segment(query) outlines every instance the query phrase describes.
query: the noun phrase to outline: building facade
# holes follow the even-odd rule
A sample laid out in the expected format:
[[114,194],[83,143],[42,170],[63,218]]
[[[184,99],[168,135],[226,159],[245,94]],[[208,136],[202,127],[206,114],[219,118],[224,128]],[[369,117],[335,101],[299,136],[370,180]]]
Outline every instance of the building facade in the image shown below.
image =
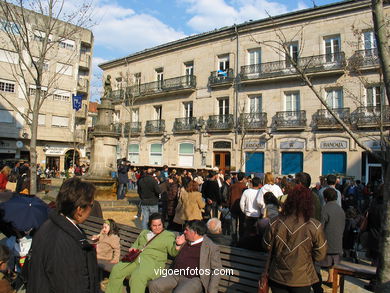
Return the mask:
[[[73,151],[76,150],[75,154],[76,162],[81,163],[86,160],[86,152],[85,147],[87,132],[86,124],[88,109],[92,61],[93,37],[92,31],[59,21],[57,21],[48,38],[51,47],[46,55],[44,63],[43,81],[41,91],[49,94],[40,109],[38,122],[37,161],[41,166],[53,168],[62,171],[73,162]],[[34,70],[34,64],[37,60],[45,35],[43,24],[46,16],[27,10],[23,10],[28,22],[24,28],[28,31],[30,44],[23,49],[22,55],[25,60],[22,71],[28,84],[16,78],[15,69],[20,63],[18,59],[20,55],[15,51],[16,47],[8,44],[7,30],[13,26],[15,39],[22,40],[20,23],[10,21],[8,16],[0,15],[0,33],[1,37],[0,50],[0,160],[29,160],[30,156],[29,148],[31,135],[30,127],[23,118],[10,104],[16,107],[24,116],[31,117],[28,103],[34,100],[32,96],[36,90],[33,79],[28,77],[28,68]],[[81,108],[76,112],[72,106],[72,95],[82,96]],[[71,35],[64,32],[68,30],[75,32]],[[31,50],[31,54],[26,51]]]
[[[269,171],[282,175],[293,174],[300,171],[309,172],[314,178],[331,173],[368,181],[379,180],[381,176],[380,165],[346,133],[302,79],[293,65],[293,59],[306,74],[320,96],[359,138],[360,143],[374,151],[379,150],[379,128],[390,124],[389,107],[385,102],[379,72],[379,61],[374,38],[370,1],[346,1],[305,10],[257,21],[252,21],[175,41],[99,65],[106,75],[111,74],[113,82],[113,98],[116,103],[115,121],[122,138],[118,146],[118,157],[127,155],[134,165],[145,165],[200,168],[211,167],[261,173]],[[390,11],[386,5],[386,15]]]

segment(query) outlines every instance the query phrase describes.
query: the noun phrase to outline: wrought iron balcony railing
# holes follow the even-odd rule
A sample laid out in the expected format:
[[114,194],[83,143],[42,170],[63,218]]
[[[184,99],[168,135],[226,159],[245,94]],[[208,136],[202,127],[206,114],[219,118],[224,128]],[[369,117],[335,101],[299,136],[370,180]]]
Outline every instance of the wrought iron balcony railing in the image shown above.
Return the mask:
[[217,71],[213,71],[209,77],[209,85],[212,86],[222,85],[232,83],[234,79],[234,73],[233,69],[229,69],[226,71],[220,71],[222,70]]
[[303,109],[299,111],[286,111],[276,112],[275,119],[275,125],[277,129],[292,128],[290,129],[303,128],[306,126],[306,113]]
[[381,125],[390,125],[390,105],[383,105],[381,106],[374,106],[358,107],[351,115],[351,122],[358,127],[370,127],[374,126],[377,127]]
[[371,49],[359,50],[355,52],[355,53],[349,60],[349,65],[352,67],[360,68],[361,67],[367,67],[379,65],[379,57],[377,48],[373,48]]
[[124,126],[124,133],[127,137],[129,135],[129,131],[131,131],[131,134],[137,135],[140,134],[141,130],[141,122],[126,122]]
[[207,129],[213,131],[224,131],[232,129],[234,125],[233,116],[232,114],[229,114],[225,115],[210,115],[207,121]]
[[[242,66],[240,75],[242,80],[261,79],[265,78],[296,74],[296,69],[286,60],[281,61],[271,62],[251,65]],[[345,56],[344,52],[338,52],[338,53],[319,55],[298,58],[297,63],[298,67],[302,69],[306,73],[310,73],[326,71],[340,69],[344,66],[345,60]]]
[[197,123],[197,119],[194,117],[188,117],[184,118],[175,118],[175,121],[173,127],[173,132],[177,133],[180,132],[191,132],[195,131]]
[[129,88],[129,92],[132,96],[136,96],[153,94],[161,92],[165,92],[178,90],[185,89],[195,89],[196,85],[196,76],[192,75],[183,76],[167,79],[160,81],[151,82],[133,86]]
[[[328,110],[324,109],[319,109],[315,118],[317,127],[319,128],[330,127],[339,127],[340,125],[336,120],[330,113]],[[337,115],[344,123],[349,124],[350,122],[350,108],[335,108],[331,110],[337,114]]]
[[148,120],[147,122],[146,120],[145,133],[148,134],[160,134],[164,132],[165,130],[165,120]]
[[111,125],[110,130],[117,134],[121,135],[122,133],[122,127],[123,127],[122,123],[115,123]]
[[257,113],[242,113],[240,116],[240,125],[242,129],[247,130],[255,130],[266,129],[267,125],[267,113],[261,112]]

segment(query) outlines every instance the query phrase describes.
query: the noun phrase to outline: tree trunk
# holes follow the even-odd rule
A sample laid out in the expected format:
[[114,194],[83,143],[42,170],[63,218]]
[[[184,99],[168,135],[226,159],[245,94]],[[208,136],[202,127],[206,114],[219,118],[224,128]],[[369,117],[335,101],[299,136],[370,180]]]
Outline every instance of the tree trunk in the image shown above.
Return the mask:
[[33,112],[33,117],[30,129],[31,130],[30,149],[30,181],[30,194],[36,195],[37,193],[37,152],[36,147],[37,143],[38,127],[38,110]]

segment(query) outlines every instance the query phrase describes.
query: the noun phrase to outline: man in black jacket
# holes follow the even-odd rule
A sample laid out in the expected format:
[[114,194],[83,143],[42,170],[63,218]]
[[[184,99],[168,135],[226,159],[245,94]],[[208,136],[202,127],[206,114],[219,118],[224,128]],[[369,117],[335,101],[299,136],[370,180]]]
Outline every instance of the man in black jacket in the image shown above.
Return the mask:
[[145,176],[141,178],[138,182],[138,193],[140,197],[141,201],[142,219],[142,229],[148,229],[148,224],[149,216],[154,213],[158,213],[158,206],[159,196],[161,192],[160,188],[156,179],[152,175],[152,169],[148,168]]
[[128,174],[129,168],[130,170],[130,166],[127,162],[125,157],[121,161],[120,165],[118,167],[118,179],[117,198],[119,200],[121,200],[125,198],[126,191],[126,187],[129,182]]
[[212,171],[210,171],[208,177],[208,179],[203,183],[202,188],[202,195],[205,199],[206,203],[205,213],[204,218],[208,219],[212,217],[218,217],[218,208],[221,204],[220,191],[219,186],[217,182],[217,178],[218,176],[216,172]]

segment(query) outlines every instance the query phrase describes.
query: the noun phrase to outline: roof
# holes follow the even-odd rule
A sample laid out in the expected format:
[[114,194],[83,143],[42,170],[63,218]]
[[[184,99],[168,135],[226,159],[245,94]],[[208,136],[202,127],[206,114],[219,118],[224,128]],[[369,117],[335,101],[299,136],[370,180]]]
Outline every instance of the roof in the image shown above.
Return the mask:
[[235,32],[235,30],[249,26],[266,23],[270,21],[281,20],[281,19],[296,16],[310,12],[316,12],[316,11],[339,6],[346,6],[353,3],[360,4],[358,3],[367,5],[370,1],[366,0],[362,1],[350,0],[345,0],[345,1],[309,8],[293,12],[291,12],[275,16],[265,18],[254,21],[250,20],[240,24],[234,24],[231,26],[223,27],[215,30],[194,35],[170,42],[150,48],[130,54],[130,55],[105,62],[98,65],[100,68],[104,69],[104,67],[122,60],[125,60],[133,57],[140,56],[143,54],[165,48],[175,45],[184,44],[189,41],[203,38],[203,37],[215,35],[222,32],[228,32],[230,31]]

